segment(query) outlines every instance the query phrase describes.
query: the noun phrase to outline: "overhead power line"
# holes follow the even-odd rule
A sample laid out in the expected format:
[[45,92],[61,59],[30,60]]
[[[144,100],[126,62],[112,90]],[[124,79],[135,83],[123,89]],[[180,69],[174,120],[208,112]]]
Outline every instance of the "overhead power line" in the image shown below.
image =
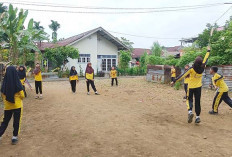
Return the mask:
[[[137,14],[152,13],[169,12],[184,11],[188,10],[192,10],[206,8],[204,5],[204,7],[202,6],[203,7],[188,8],[174,9],[158,10],[154,10],[138,11],[122,11],[124,12],[120,11],[80,11],[64,10],[58,10],[42,9],[25,8],[24,9],[32,11],[49,12],[54,12],[67,13],[71,13],[88,14]],[[207,6],[210,7],[214,7],[212,6]]]
[[227,13],[231,10],[232,7],[228,7],[230,8],[224,12],[215,22],[216,23]]
[[117,32],[108,30],[108,32],[111,32],[112,33],[124,35],[136,37],[147,38],[160,39],[166,39],[170,40],[171,39],[171,40],[176,39],[174,40],[179,39],[181,38],[165,38],[164,38],[152,36],[146,36],[138,35],[123,33]]
[[163,7],[145,8],[125,8],[107,7],[103,7],[85,6],[73,6],[65,4],[58,4],[50,3],[34,2],[22,1],[18,2],[10,1],[4,1],[1,3],[7,3],[23,5],[36,6],[52,7],[59,8],[68,8],[85,9],[92,9],[109,10],[153,10],[170,9],[182,9],[180,8],[190,9],[209,7],[224,5],[224,3],[217,3],[209,4],[197,5],[181,6],[177,6]]

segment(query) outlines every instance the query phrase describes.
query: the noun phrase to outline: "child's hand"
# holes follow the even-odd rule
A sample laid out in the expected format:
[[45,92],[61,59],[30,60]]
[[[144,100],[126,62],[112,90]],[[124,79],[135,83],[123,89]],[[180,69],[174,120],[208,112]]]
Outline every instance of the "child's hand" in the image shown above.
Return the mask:
[[173,80],[171,83],[172,87],[174,84]]
[[214,87],[216,90],[218,88],[215,84]]

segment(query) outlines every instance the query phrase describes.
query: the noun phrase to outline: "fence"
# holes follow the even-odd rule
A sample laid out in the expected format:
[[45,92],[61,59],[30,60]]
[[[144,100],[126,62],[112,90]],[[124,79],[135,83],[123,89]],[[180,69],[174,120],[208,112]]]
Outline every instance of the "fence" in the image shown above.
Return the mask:
[[[148,65],[147,68],[147,73],[146,77],[147,81],[153,82],[164,83],[170,83],[171,72],[171,68],[170,66],[162,65]],[[232,90],[232,65],[227,65],[229,66],[218,66],[218,73],[223,75],[226,78],[224,79],[230,90]],[[206,87],[207,88],[211,82],[212,75],[210,75],[210,67],[207,67],[203,75],[203,80],[202,78],[203,86],[204,87]],[[181,74],[181,72],[184,72],[184,69],[182,69],[176,68],[176,70],[177,76]]]
[[[166,83],[170,83],[171,79],[171,66],[163,65],[148,65],[147,68],[147,73],[146,77],[147,81],[154,82],[163,83],[168,84]],[[176,72],[177,76],[181,74],[181,70],[180,68],[176,68]]]

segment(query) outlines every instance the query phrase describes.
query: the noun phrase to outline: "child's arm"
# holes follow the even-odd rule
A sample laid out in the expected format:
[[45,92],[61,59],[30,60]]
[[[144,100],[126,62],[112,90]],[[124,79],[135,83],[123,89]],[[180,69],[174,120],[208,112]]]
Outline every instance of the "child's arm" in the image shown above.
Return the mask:
[[218,74],[220,77],[219,78],[214,80],[214,84],[215,83],[220,80],[224,78],[223,75]]
[[190,70],[192,69],[192,67],[190,68],[182,74],[177,77],[174,81],[173,83],[174,83],[181,80],[190,74]]
[[22,89],[19,93],[21,99],[24,99],[25,98],[24,91]]

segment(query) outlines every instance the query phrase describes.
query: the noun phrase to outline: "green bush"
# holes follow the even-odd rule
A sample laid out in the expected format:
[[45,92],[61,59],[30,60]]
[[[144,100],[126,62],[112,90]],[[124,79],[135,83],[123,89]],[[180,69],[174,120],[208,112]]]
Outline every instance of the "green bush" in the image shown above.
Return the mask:
[[181,82],[176,82],[174,86],[175,91],[176,90],[179,90],[181,85]]

